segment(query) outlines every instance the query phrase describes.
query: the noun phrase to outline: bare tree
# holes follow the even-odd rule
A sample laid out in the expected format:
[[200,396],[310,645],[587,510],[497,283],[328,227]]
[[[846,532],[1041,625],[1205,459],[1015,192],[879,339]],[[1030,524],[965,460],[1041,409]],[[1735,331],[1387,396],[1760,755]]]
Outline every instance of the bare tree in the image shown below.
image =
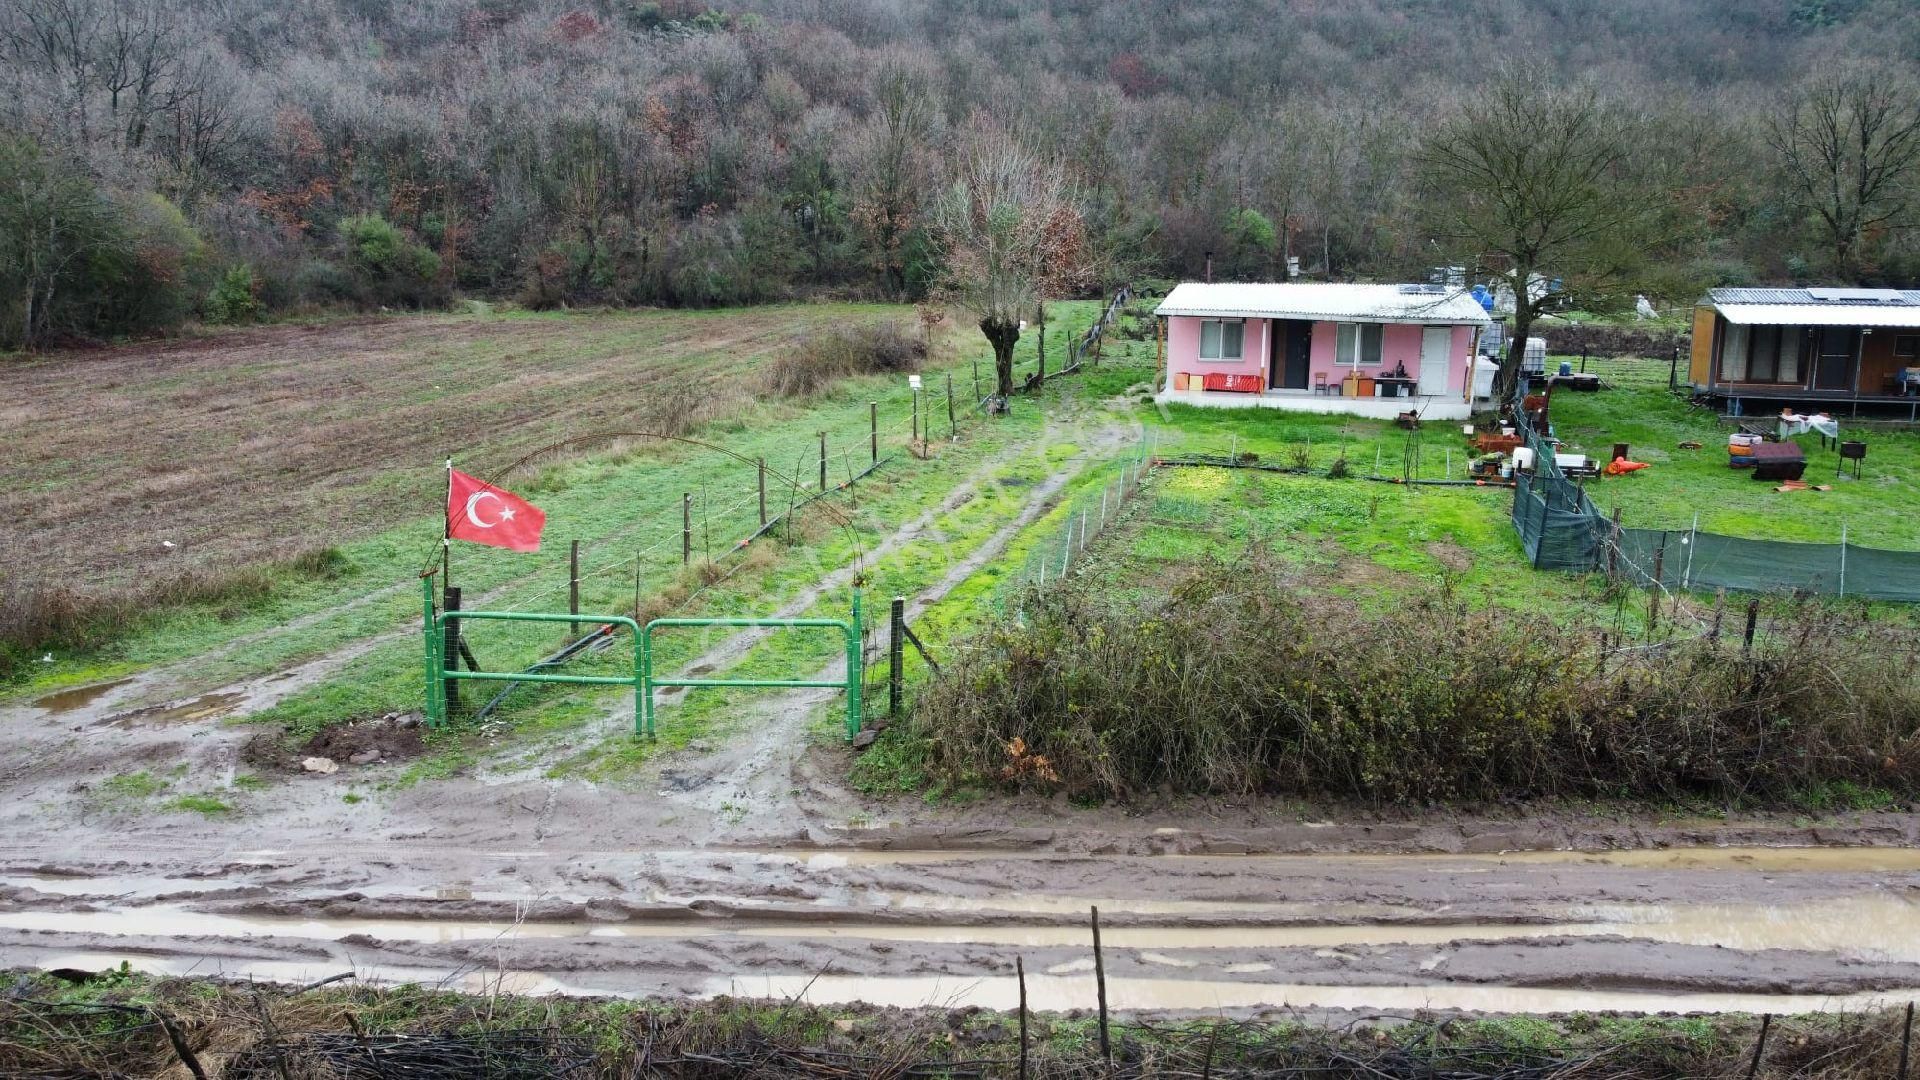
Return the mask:
[[1814,220],[1837,273],[1859,280],[1867,270],[1867,248],[1882,234],[1911,227],[1916,196],[1916,169],[1920,169],[1920,87],[1902,73],[1861,69],[1818,79],[1787,94],[1766,124],[1766,138],[1779,159],[1798,206]]
[[1433,236],[1453,253],[1466,256],[1510,288],[1515,299],[1513,345],[1501,364],[1495,392],[1505,398],[1516,385],[1526,340],[1541,303],[1536,282],[1544,277],[1561,277],[1574,292],[1603,290],[1616,284],[1659,242],[1673,239],[1669,194],[1659,190],[1646,163],[1645,129],[1638,118],[1589,87],[1555,87],[1542,72],[1517,68],[1500,78],[1485,97],[1461,108],[1429,132],[1418,154],[1424,216]]
[[906,288],[903,242],[916,222],[929,171],[927,142],[937,129],[939,116],[935,101],[923,75],[898,61],[883,65],[875,84],[876,112],[854,143],[856,162],[851,166],[857,181],[852,215],[865,234],[870,259],[880,274],[884,290],[899,297]]
[[956,177],[934,209],[934,232],[946,258],[940,290],[946,297],[978,316],[980,329],[994,348],[998,395],[1003,399],[1013,392],[1013,351],[1021,331],[1021,318],[1050,291],[1077,287],[1087,271],[1084,225],[1063,170],[1057,163],[1043,161],[991,123],[975,118],[961,153]]

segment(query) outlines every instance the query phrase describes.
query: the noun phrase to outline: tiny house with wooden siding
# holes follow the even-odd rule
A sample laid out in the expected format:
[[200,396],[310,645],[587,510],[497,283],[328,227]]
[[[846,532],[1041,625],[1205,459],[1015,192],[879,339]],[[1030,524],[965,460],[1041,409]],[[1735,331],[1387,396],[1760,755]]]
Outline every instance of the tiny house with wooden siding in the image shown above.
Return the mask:
[[1737,416],[1782,409],[1890,413],[1920,420],[1920,290],[1816,288],[1713,289],[1696,308],[1688,373],[1692,389]]

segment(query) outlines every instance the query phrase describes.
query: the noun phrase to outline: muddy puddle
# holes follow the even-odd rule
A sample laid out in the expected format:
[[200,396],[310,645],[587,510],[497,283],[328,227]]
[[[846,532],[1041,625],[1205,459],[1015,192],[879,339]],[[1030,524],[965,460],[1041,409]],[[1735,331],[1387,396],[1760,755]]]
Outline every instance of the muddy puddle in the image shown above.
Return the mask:
[[219,692],[206,694],[186,701],[170,705],[152,706],[120,713],[102,720],[99,726],[109,725],[122,728],[179,724],[207,719],[226,713],[243,700],[244,694],[237,692]]
[[[1744,1012],[1781,1014],[1864,1010],[1920,1001],[1920,990],[1835,995],[1645,992],[1450,984],[1331,985],[1229,981],[1187,978],[1116,977],[1107,979],[1108,1003],[1117,1012],[1171,1011],[1216,1012],[1270,1009],[1443,1010],[1520,1014],[1587,1012],[1672,1013]],[[1021,990],[1012,977],[787,975],[705,978],[690,986],[626,981],[617,989],[582,985],[570,975],[546,972],[363,966],[351,968],[358,982],[389,985],[412,983],[465,992],[646,998],[651,996],[746,997],[845,1005],[863,1003],[880,1006],[1015,1009]],[[299,985],[340,974],[344,965],[330,962],[241,960],[198,956],[170,957],[91,950],[45,954],[35,962],[41,969],[109,970],[124,964],[144,973],[253,979]],[[1096,982],[1089,971],[1064,974],[1029,974],[1025,982],[1029,1007],[1038,1011],[1090,1010],[1096,1006]]]
[[[1189,966],[1193,958],[1168,953],[1300,948],[1374,947],[1577,937],[1610,937],[1751,951],[1774,949],[1824,953],[1867,960],[1920,963],[1920,905],[1897,895],[1874,893],[1794,905],[1585,905],[1545,913],[1539,922],[1395,922],[1359,917],[1357,906],[1330,904],[1313,908],[1317,923],[1111,926],[1102,935],[1109,948],[1152,951],[1170,966]],[[821,941],[836,940],[1039,948],[1084,946],[1088,933],[1078,925],[862,923],[854,910],[838,921],[813,918],[791,921],[741,919],[608,921],[444,918],[318,918],[210,913],[171,903],[90,911],[21,910],[0,912],[0,929],[37,933],[164,937],[264,937],[336,941],[355,936],[384,941],[428,943],[509,939],[757,937]]]
[[111,681],[76,687],[48,694],[33,700],[30,705],[53,714],[59,714],[83,708],[91,704],[109,692],[134,681],[132,676]]

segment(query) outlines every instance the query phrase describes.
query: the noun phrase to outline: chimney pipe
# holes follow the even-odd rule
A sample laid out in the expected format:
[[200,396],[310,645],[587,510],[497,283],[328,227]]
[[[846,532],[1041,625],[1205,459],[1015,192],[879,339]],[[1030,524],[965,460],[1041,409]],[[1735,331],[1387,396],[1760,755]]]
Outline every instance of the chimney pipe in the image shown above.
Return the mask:
[[1208,283],[1212,283],[1213,273],[1213,254],[1210,250],[1205,253],[1205,273],[1204,280]]

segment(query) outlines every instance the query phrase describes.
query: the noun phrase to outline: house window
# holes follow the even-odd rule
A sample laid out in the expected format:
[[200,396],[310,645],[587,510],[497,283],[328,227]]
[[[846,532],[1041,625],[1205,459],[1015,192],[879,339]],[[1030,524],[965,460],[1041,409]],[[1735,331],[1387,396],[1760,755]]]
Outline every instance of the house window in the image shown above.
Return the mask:
[[1380,324],[1348,324],[1339,324],[1336,339],[1336,363],[1342,365],[1380,365],[1383,361],[1383,346],[1384,326]]
[[1240,361],[1243,351],[1244,323],[1240,321],[1216,320],[1202,321],[1201,329],[1199,359],[1211,361]]
[[1721,381],[1800,385],[1800,328],[1794,327],[1728,325],[1721,358]]
[[1894,356],[1905,359],[1920,359],[1920,335],[1903,335],[1895,337],[1894,350]]

